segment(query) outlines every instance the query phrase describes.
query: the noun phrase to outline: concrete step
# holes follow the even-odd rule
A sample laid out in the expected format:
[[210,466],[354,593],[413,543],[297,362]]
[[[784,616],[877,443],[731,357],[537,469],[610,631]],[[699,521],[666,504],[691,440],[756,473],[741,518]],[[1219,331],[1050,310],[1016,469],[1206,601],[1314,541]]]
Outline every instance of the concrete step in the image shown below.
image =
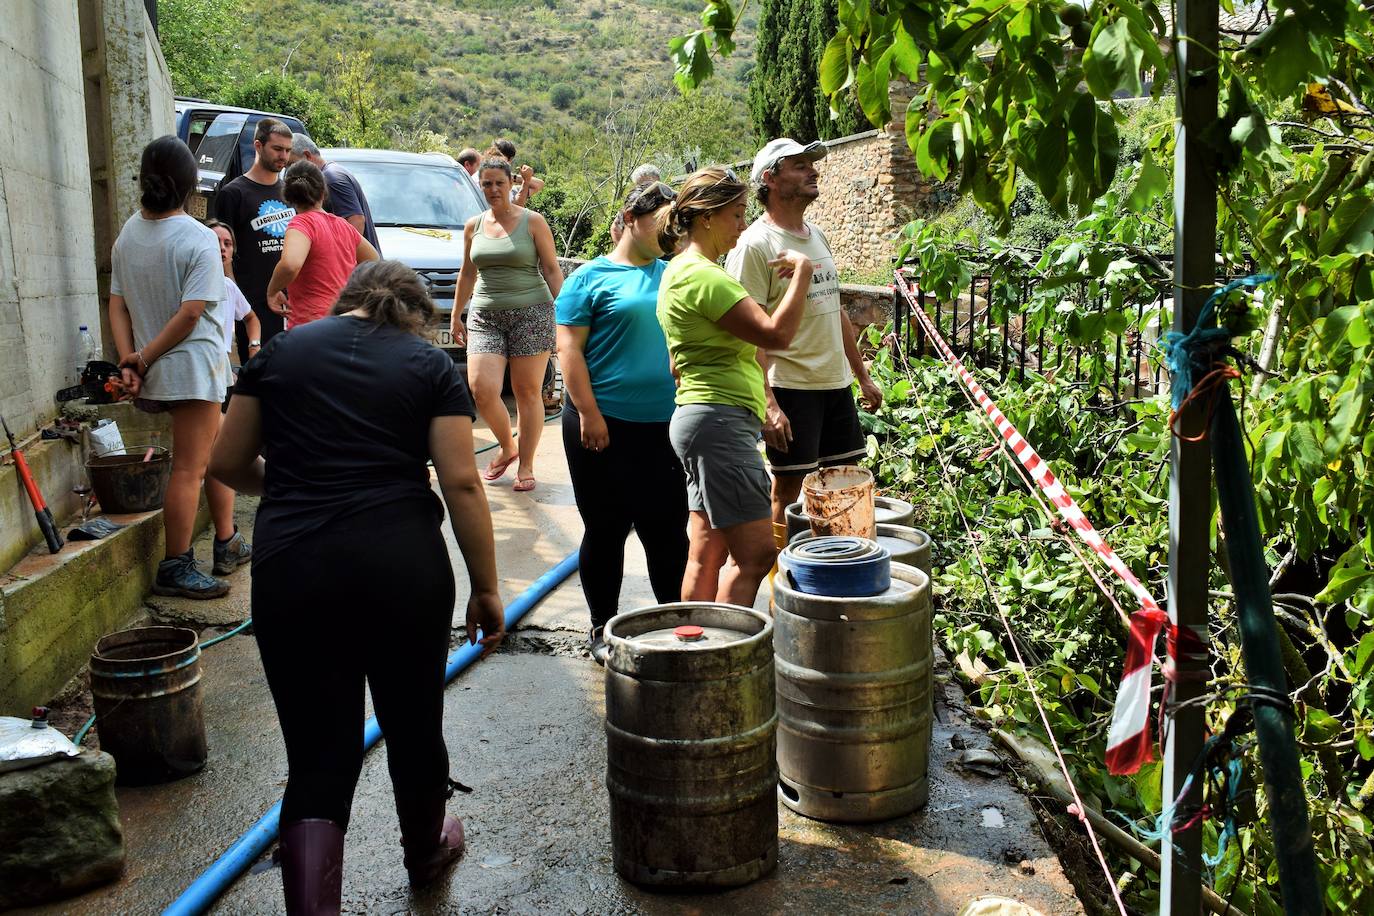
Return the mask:
[[68,541],[56,555],[40,544],[0,578],[0,715],[26,715],[31,706],[45,704],[86,664],[97,639],[124,626],[142,612],[144,595],[150,590],[156,565],[165,551],[161,510],[136,514],[107,516],[127,527],[99,541]]

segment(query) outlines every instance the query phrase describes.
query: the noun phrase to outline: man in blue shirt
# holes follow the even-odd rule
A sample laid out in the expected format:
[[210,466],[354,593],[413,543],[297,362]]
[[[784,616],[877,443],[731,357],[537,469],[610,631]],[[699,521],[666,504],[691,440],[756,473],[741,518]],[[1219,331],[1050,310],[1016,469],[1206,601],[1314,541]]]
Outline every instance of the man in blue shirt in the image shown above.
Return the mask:
[[306,134],[298,133],[293,136],[290,160],[292,164],[303,159],[309,161],[321,169],[326,181],[327,193],[324,209],[328,212],[345,219],[381,254],[381,248],[367,200],[362,188],[354,176],[338,163],[328,162],[323,158],[317,145]]

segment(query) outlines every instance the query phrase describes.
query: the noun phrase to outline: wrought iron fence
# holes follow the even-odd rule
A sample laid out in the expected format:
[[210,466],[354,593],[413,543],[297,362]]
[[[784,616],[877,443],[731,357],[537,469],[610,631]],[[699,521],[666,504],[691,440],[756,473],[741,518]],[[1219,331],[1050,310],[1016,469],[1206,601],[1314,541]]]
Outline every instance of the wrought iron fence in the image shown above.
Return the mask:
[[[916,299],[950,347],[968,365],[995,373],[1002,382],[1010,378],[1025,382],[1029,372],[1075,384],[1094,386],[1099,403],[1112,408],[1139,398],[1150,397],[1167,386],[1161,341],[1172,320],[1172,298],[1170,289],[1156,290],[1110,309],[1107,293],[1090,296],[1085,284],[1064,288],[1060,308],[1033,313],[1027,308],[1033,279],[1023,278],[1012,283],[988,274],[974,275],[966,291],[942,300],[922,288],[919,277],[908,269],[915,282]],[[910,313],[906,299],[894,290],[893,300],[894,344],[911,356],[936,355],[922,327]],[[1115,331],[1106,329],[1081,343],[1068,342],[1081,335],[1081,328],[1104,323],[1109,312],[1126,325]],[[1070,333],[1070,322],[1078,322],[1080,334]]]

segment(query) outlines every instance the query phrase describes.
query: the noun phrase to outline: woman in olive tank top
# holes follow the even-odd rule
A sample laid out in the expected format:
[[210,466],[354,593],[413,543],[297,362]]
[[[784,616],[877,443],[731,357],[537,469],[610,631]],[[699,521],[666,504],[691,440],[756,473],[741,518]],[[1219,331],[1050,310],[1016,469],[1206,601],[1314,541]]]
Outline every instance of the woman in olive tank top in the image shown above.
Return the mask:
[[[555,300],[563,280],[551,231],[541,215],[511,202],[511,164],[495,150],[488,152],[478,170],[479,185],[491,209],[469,220],[464,230],[465,254],[450,324],[455,340],[467,343],[469,384],[478,412],[498,442],[500,451],[481,473],[487,482],[500,479],[513,462],[517,466],[514,490],[523,492],[535,489],[534,459],[544,421],[541,386],[555,338]],[[517,408],[518,448],[501,394],[507,364]],[[465,307],[469,307],[465,327],[461,319]]]

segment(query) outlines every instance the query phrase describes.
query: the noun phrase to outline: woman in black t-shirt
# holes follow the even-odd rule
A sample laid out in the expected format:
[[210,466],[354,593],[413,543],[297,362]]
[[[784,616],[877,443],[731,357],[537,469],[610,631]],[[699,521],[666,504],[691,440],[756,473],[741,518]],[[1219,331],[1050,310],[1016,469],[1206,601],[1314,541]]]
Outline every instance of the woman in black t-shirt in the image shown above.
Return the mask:
[[420,336],[435,308],[414,272],[397,261],[374,261],[357,267],[329,317],[276,337],[242,369],[209,471],[238,492],[262,494],[255,529],[252,593],[254,628],[288,752],[288,779],[281,815],[283,880],[288,913],[337,913],[340,907],[344,834],[361,765],[365,682],[388,745],[388,760],[411,884],[426,884],[463,852],[463,823],[443,811],[449,791],[448,759],[442,733],[444,671],[455,595],[452,567],[441,531],[443,507],[431,488],[426,462],[432,459],[472,587],[466,614],[467,636],[493,650],[504,634],[504,612],[497,588],[491,520],[472,445],[473,405],[465,384],[450,359]]

